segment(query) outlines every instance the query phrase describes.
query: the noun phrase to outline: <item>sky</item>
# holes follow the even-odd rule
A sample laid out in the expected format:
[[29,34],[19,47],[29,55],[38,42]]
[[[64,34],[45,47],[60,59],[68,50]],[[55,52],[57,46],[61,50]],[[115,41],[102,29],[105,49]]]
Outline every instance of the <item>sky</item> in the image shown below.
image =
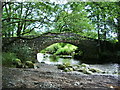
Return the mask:
[[55,2],[57,4],[65,4],[69,1],[65,0],[50,0],[50,2]]

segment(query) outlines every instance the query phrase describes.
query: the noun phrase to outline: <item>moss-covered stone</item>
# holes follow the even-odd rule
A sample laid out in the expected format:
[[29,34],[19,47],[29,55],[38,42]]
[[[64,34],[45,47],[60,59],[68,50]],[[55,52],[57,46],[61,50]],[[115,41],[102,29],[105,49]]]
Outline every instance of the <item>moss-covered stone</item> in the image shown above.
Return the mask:
[[73,68],[67,68],[71,71],[73,71]]
[[69,68],[65,68],[64,71],[66,72],[70,72]]
[[102,73],[103,71],[99,69],[95,68],[89,68],[89,71],[92,71],[93,73],[97,72],[98,73]]
[[25,64],[26,66],[27,64],[28,68],[34,68],[34,63],[31,61],[26,61]]
[[81,72],[85,74],[92,74],[91,70],[90,72],[88,68],[79,68],[77,71]]
[[72,65],[65,63],[62,65],[58,65],[58,69],[60,69],[66,72],[75,71],[81,72],[85,74],[89,74],[98,73],[105,73],[105,72],[99,69],[95,68],[89,68],[91,67],[87,64],[84,64],[84,63],[80,65]]
[[62,65],[65,65],[67,67],[71,67],[73,66],[69,64],[71,63],[65,63]]
[[83,70],[83,73],[86,74],[92,74],[92,72],[88,70]]
[[75,72],[77,69],[78,71],[79,67],[74,65],[73,67],[72,67]]
[[13,61],[13,66],[14,64],[16,68],[22,68],[23,66],[23,65],[20,59],[16,59],[14,60]]
[[58,65],[58,69],[64,70],[66,67],[65,65]]
[[84,67],[89,67],[89,65],[84,63],[83,63],[79,66]]
[[21,63],[21,60],[19,59],[15,59],[14,61],[13,59],[13,64],[20,63]]

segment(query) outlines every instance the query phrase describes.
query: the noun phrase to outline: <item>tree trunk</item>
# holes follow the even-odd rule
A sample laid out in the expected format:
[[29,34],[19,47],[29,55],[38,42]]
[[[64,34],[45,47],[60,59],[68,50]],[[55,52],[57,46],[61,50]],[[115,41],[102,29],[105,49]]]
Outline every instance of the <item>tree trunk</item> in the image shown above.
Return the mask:
[[100,59],[101,48],[100,37],[100,27],[99,20],[100,22],[99,16],[98,14],[97,19],[98,22],[97,27],[98,39],[98,55]]

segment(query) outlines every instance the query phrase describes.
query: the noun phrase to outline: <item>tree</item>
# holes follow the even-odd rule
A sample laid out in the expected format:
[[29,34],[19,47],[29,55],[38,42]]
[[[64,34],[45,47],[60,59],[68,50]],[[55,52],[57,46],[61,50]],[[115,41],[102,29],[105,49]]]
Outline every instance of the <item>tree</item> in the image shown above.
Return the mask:
[[45,2],[33,3],[17,3],[9,2],[5,3],[4,1],[3,6],[3,15],[2,19],[3,25],[3,36],[5,37],[9,37],[16,36],[21,37],[25,35],[38,35],[42,33],[43,32],[47,32],[52,30],[54,32],[70,32],[79,33],[83,34],[85,30],[86,31],[89,31],[93,29],[93,25],[92,27],[91,22],[87,17],[88,13],[87,14],[84,10],[84,3],[70,2],[72,3],[62,4],[58,4]]
[[115,24],[116,22],[115,21],[119,15],[119,5],[116,4],[116,2],[89,2],[91,3],[86,3],[87,8],[88,6],[87,11],[90,12],[89,18],[91,18],[91,19],[96,26],[96,28],[99,24],[99,27],[95,29],[98,29],[100,29],[96,31],[98,31],[98,38],[102,40],[114,39],[114,38],[111,33],[118,33],[117,26]]
[[70,32],[79,33],[83,33],[84,30],[88,31],[93,29],[93,27],[90,20],[89,19],[88,17],[87,19],[88,12],[87,14],[84,10],[85,5],[84,7],[84,3],[76,2],[71,2],[73,3],[68,3],[60,6],[60,5],[58,6],[62,8],[61,9],[58,13],[60,13],[56,15],[56,20],[55,27],[56,31],[63,32]]
[[40,32],[40,29],[44,26],[50,26],[52,20],[50,20],[50,18],[52,15],[52,11],[53,7],[48,3],[38,2],[40,3],[30,3],[32,2],[26,3],[22,3],[16,2],[18,3],[12,2],[4,2],[3,5],[3,15],[2,19],[3,25],[2,30],[3,28],[3,32],[2,32],[4,37],[16,36],[20,37],[29,33],[29,34],[33,32],[33,33],[37,34],[39,32],[35,33],[35,29],[39,30]]

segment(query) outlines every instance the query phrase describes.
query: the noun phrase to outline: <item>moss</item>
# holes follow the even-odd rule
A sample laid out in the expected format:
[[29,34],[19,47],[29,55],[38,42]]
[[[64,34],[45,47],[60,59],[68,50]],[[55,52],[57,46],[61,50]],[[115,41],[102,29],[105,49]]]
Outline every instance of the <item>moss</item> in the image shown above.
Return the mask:
[[65,68],[64,71],[66,72],[70,72],[69,68]]
[[12,61],[13,65],[17,65],[18,63],[22,63],[20,59],[16,59]]
[[12,61],[17,63],[20,62],[21,64],[21,60],[20,59],[16,59],[14,60]]
[[101,70],[96,68],[90,68],[89,65],[82,63],[84,64],[78,65],[70,65],[69,63],[65,63],[62,65],[58,65],[58,69],[60,69],[66,72],[75,71],[81,72],[85,74],[89,74],[98,73],[106,73]]
[[73,68],[69,68],[68,67],[69,71],[73,71]]
[[77,65],[72,67],[74,71],[78,70],[79,68]]
[[63,63],[63,65],[65,65],[67,67],[73,67],[69,64],[71,63]]
[[27,67],[30,68],[34,68],[34,63],[31,61],[26,61],[25,65],[29,66]]
[[92,74],[92,72],[88,70],[83,70],[83,73],[86,74]]
[[17,68],[23,68],[24,66],[20,59],[16,59],[14,60],[13,61],[13,65]]
[[84,67],[89,67],[89,65],[88,64],[84,64],[84,63],[79,66]]
[[96,68],[89,68],[89,71],[91,71],[95,73],[95,72],[99,73],[103,72],[103,71]]
[[89,68],[79,68],[77,71],[81,72],[85,74],[92,74],[92,72],[87,69]]
[[58,65],[58,69],[64,70],[66,67],[65,65]]

